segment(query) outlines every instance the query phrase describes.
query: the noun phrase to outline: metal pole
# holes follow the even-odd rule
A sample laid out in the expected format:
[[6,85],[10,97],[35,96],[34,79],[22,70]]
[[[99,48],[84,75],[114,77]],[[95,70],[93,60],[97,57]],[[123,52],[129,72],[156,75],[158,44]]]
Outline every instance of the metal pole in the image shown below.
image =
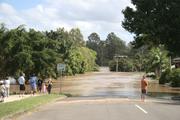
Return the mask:
[[61,87],[62,75],[62,70],[60,70],[60,78],[59,85],[60,89],[59,93],[61,94],[62,90],[61,92]]
[[169,59],[170,71],[172,70],[171,67],[171,57],[170,55]]
[[117,59],[116,62],[117,60],[116,65],[116,72],[118,72],[118,57]]

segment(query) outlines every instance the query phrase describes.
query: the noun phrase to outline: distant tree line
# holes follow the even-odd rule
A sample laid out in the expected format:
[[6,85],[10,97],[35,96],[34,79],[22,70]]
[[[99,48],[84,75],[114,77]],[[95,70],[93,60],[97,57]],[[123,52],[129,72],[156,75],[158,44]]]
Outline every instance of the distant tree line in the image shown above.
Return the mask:
[[68,75],[72,75],[94,70],[98,67],[95,62],[96,56],[96,52],[90,49],[85,46],[85,42],[81,33],[79,29],[71,29],[69,32],[64,30],[62,27],[54,31],[53,30],[49,31],[39,31],[32,29],[27,29],[22,25],[14,29],[10,29],[6,28],[4,24],[1,24],[0,27],[0,78],[7,76],[18,76],[22,72],[26,74],[26,76],[31,75],[29,74],[34,73],[42,78],[53,77],[58,77],[57,66],[58,63],[62,63],[66,64],[66,72]]
[[96,63],[100,66],[108,66],[110,61],[114,59],[114,56],[119,55],[127,55],[129,53],[129,49],[125,42],[119,38],[116,34],[112,32],[108,34],[106,40],[101,40],[98,34],[96,33],[92,33],[88,36],[88,40],[86,44],[87,47],[91,49],[92,49],[97,52],[97,56]]

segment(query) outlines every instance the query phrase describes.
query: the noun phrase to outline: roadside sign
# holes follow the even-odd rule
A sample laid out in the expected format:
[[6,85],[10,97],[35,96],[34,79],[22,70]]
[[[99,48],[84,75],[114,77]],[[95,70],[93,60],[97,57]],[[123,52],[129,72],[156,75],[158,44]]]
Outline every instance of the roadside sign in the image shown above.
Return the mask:
[[66,65],[62,63],[58,63],[60,64],[57,64],[57,71],[65,71],[65,69]]

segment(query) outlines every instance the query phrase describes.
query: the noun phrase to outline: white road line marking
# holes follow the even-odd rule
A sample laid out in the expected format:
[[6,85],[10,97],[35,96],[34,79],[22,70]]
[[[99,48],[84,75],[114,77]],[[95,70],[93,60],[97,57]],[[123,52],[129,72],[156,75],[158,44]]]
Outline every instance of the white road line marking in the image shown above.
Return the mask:
[[138,105],[136,103],[135,106],[146,114],[148,113],[148,112]]

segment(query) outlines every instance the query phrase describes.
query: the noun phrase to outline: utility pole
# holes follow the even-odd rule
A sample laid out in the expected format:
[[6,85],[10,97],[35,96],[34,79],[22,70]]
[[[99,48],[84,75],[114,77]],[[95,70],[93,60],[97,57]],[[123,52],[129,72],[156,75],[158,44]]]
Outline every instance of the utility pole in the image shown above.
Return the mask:
[[115,55],[114,57],[116,61],[116,72],[118,72],[119,63],[118,65],[118,63],[120,58],[127,58],[127,56],[123,55]]
[[118,57],[116,60],[116,72],[118,72]]

